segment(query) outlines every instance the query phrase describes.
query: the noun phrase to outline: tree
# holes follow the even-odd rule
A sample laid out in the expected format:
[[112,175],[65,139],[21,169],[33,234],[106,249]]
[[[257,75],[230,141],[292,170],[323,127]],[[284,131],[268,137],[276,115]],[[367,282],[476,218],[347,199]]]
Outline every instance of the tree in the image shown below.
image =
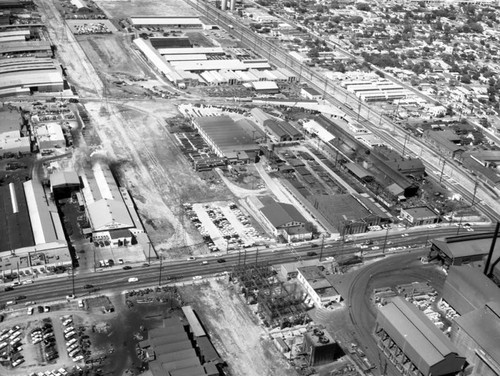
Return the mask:
[[470,84],[471,82],[471,77],[467,74],[463,74],[461,77],[461,82],[465,84]]
[[370,6],[366,3],[357,3],[356,6],[357,9],[361,11],[364,11],[369,12],[371,10]]

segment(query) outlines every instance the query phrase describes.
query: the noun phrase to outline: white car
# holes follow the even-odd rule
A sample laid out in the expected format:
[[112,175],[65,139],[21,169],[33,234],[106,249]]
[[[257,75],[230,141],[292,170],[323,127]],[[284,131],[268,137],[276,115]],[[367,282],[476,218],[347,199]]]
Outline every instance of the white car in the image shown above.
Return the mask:
[[203,278],[202,276],[195,276],[194,275],[193,280],[199,280]]
[[130,283],[133,282],[137,282],[140,280],[136,277],[130,277],[132,278],[128,278],[128,282]]

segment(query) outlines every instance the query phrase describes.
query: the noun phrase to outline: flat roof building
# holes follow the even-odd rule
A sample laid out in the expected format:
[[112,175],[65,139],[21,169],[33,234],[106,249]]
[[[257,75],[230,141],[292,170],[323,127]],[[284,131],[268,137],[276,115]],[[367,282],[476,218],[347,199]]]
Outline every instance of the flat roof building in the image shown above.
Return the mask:
[[375,332],[378,346],[399,371],[405,374],[420,372],[424,376],[437,376],[452,375],[461,371],[465,365],[465,359],[447,337],[413,304],[398,296],[385,306],[379,307]]
[[324,265],[314,265],[312,266],[302,266],[297,268],[297,279],[301,284],[313,303],[318,308],[326,308],[335,303],[339,303],[342,299],[340,294],[326,277]]
[[130,18],[131,24],[135,27],[154,27],[177,28],[202,28],[203,24],[198,17],[168,17],[146,16],[135,16]]
[[437,223],[438,219],[438,215],[434,211],[427,207],[423,206],[421,207],[405,208],[401,208],[400,215],[405,220],[409,223],[414,226],[418,226],[432,224]]
[[193,125],[218,156],[227,158],[229,162],[236,163],[240,162],[245,163],[255,160],[259,150],[259,145],[255,143],[251,136],[246,132],[244,128],[227,115],[220,115],[222,116],[204,117],[193,118]]

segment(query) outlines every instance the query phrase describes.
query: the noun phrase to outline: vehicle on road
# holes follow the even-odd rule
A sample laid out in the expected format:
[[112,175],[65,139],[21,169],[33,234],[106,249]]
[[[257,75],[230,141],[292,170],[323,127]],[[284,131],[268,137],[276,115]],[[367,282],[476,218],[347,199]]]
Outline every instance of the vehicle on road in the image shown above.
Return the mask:
[[24,295],[19,295],[15,298],[16,300],[17,301],[26,299],[26,296]]
[[201,265],[206,265],[210,263],[207,261],[203,261],[202,260]]
[[87,284],[82,288],[86,289],[90,289],[94,287],[92,284]]
[[224,263],[227,261],[223,258],[220,258],[216,260],[218,261],[216,262],[220,263]]
[[317,253],[313,251],[309,251],[308,253],[307,251],[307,256],[312,257],[316,256],[317,254]]
[[199,280],[203,278],[202,276],[195,276],[194,275],[193,280]]
[[132,278],[128,278],[128,282],[130,283],[133,282],[137,282],[140,280],[136,277],[130,277]]
[[197,259],[193,256],[191,256],[187,258],[187,261],[192,261]]
[[129,270],[133,268],[130,266],[125,266],[121,269],[125,270]]
[[407,233],[405,233],[400,236],[402,237],[407,237],[410,235]]
[[144,262],[143,267],[148,267],[151,265],[149,263],[145,263]]

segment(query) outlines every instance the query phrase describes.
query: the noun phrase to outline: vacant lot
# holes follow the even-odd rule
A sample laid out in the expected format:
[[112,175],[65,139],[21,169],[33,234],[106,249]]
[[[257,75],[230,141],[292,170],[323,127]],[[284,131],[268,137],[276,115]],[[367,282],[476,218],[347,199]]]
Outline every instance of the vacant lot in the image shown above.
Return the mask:
[[211,281],[203,285],[184,287],[182,293],[184,302],[193,305],[207,329],[215,346],[222,358],[228,362],[231,374],[250,376],[292,376],[297,374],[294,369],[290,366],[268,337],[265,331],[257,322],[256,318],[251,312],[236,292],[234,285],[220,281]]
[[179,257],[175,250],[185,246],[192,246],[195,254],[207,250],[199,246],[202,242],[201,237],[189,220],[182,220],[182,202],[206,202],[231,197],[225,187],[210,186],[197,175],[178,148],[172,136],[166,129],[164,119],[177,115],[177,108],[170,101],[144,102],[127,102],[120,105],[111,103],[105,104],[90,102],[85,105],[97,125],[96,129],[102,141],[102,153],[110,162],[115,163],[120,174],[121,184],[130,189],[135,200],[148,232],[157,249],[169,250],[168,257]]

